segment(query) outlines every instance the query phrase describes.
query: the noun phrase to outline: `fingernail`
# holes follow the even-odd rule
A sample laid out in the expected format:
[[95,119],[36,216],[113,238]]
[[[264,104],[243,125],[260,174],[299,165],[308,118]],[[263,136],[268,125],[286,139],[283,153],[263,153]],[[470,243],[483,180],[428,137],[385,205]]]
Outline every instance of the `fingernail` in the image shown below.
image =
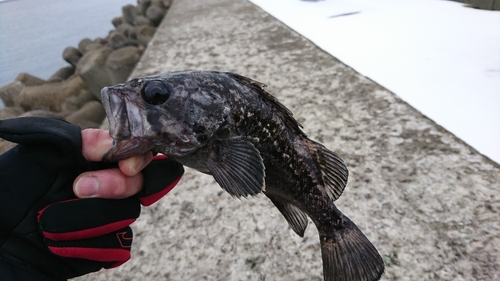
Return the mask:
[[142,155],[140,156],[135,157],[134,168],[133,166],[134,170],[134,174],[135,173],[141,172],[139,171],[141,170],[144,163],[144,158]]
[[94,177],[81,177],[77,182],[75,186],[75,192],[78,197],[91,197],[97,195],[99,190],[99,185],[97,181]]
[[153,156],[150,156],[151,153],[148,154],[135,157],[133,167],[133,171],[132,169],[133,174],[137,174],[138,173],[148,165],[152,157]]
[[147,152],[144,156],[143,154],[141,169],[141,170],[145,168],[145,167],[149,165],[152,160],[153,156],[151,152]]

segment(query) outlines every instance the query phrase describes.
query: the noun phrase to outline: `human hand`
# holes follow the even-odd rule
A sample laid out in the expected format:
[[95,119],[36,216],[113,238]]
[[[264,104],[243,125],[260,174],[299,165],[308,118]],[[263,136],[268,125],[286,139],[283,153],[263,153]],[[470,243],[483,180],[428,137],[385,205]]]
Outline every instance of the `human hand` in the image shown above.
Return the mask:
[[[80,198],[100,198],[119,199],[129,197],[137,193],[141,190],[143,181],[143,176],[140,172],[151,162],[153,157],[151,151],[147,153],[122,160],[118,162],[118,167],[109,169],[84,172],[75,179],[73,186],[74,194]],[[93,129],[86,129],[81,132],[82,136],[82,154],[89,162],[99,162],[112,146],[113,140],[110,136],[108,131]]]
[[[2,262],[7,261],[11,270],[20,269],[21,273],[32,272],[37,275],[43,275],[56,279],[76,277],[99,269],[118,266],[129,259],[132,234],[129,225],[140,215],[140,202],[144,205],[150,205],[170,190],[176,184],[183,172],[182,165],[166,159],[154,161],[144,169],[144,165],[150,161],[148,154],[135,159],[128,159],[116,164],[98,162],[97,156],[106,152],[105,132],[90,132],[88,136],[82,136],[78,127],[59,120],[38,118],[17,118],[9,120],[0,121],[0,137],[21,144],[0,156],[0,272],[2,267]],[[100,185],[94,197],[121,198],[140,190],[135,196],[117,200],[94,198],[82,200],[76,198],[71,187],[79,174],[79,179],[75,183],[75,190],[85,189],[85,176],[93,176]],[[113,184],[127,186],[117,192],[113,192]],[[95,171],[110,167],[112,170]]]

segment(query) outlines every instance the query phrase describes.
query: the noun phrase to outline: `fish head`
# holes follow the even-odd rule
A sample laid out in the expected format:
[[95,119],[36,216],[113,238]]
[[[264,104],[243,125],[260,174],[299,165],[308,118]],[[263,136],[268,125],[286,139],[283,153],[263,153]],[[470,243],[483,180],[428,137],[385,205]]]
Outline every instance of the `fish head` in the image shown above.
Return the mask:
[[189,72],[178,72],[129,80],[123,84],[103,88],[101,94],[103,103],[110,125],[110,134],[114,141],[113,147],[104,158],[109,161],[116,161],[149,151],[160,152],[171,157],[182,157],[187,156],[206,144],[224,122],[229,114],[230,108],[222,96],[203,79],[203,75]]

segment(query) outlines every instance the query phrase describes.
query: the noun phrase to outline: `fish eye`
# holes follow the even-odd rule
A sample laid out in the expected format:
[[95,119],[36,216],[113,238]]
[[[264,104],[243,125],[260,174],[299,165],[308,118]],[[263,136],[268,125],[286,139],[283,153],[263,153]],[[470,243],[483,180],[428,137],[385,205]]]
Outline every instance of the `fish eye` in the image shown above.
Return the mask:
[[167,101],[170,96],[170,92],[168,87],[163,83],[159,81],[153,81],[148,83],[141,89],[141,93],[143,100],[149,104],[154,105],[159,105]]

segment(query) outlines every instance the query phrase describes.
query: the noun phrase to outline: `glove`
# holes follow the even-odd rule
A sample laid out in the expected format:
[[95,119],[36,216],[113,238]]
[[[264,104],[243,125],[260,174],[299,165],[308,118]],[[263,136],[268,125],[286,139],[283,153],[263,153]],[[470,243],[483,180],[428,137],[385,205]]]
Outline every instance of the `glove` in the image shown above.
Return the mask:
[[60,120],[26,117],[0,121],[0,137],[20,144],[0,156],[0,280],[63,280],[106,268],[119,266],[130,258],[130,249],[132,242],[132,232],[129,226],[140,214],[140,204],[150,205],[167,193],[176,185],[183,173],[183,166],[165,157],[157,157],[143,170],[144,186],[140,193],[132,197],[118,200],[94,198],[90,199],[78,199],[74,194],[72,188],[74,179],[82,172],[112,167],[117,167],[116,163],[88,162],[82,155],[81,135],[80,128]]

